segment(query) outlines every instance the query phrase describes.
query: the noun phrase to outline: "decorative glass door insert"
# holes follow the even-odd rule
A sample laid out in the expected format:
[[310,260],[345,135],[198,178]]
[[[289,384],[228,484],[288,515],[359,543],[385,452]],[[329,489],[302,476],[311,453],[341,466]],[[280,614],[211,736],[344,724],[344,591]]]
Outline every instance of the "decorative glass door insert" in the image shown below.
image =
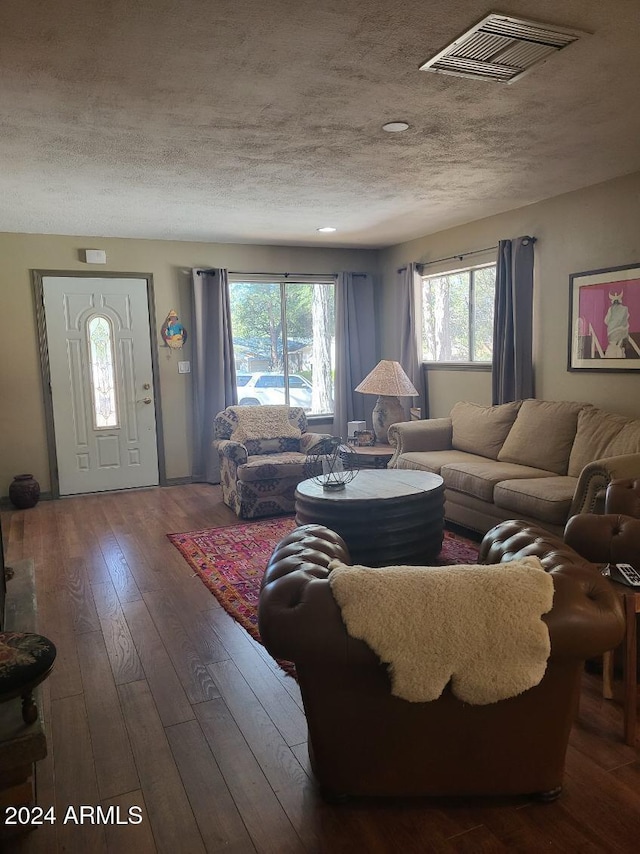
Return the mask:
[[113,340],[111,324],[108,318],[98,315],[90,319],[88,323],[88,338],[90,354],[91,382],[93,397],[93,420],[95,429],[109,429],[118,427],[116,376],[114,361]]

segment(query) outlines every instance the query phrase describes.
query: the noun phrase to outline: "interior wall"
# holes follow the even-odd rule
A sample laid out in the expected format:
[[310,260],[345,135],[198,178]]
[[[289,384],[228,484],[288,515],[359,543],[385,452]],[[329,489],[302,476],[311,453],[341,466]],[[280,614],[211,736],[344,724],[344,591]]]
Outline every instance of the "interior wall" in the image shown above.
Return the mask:
[[[29,472],[37,478],[44,493],[50,489],[43,396],[30,270],[152,273],[154,281],[162,412],[166,473],[169,480],[189,477],[191,467],[190,452],[192,431],[191,410],[191,374],[178,374],[177,360],[191,360],[191,345],[188,339],[184,349],[175,351],[164,346],[158,331],[169,310],[175,309],[189,333],[191,326],[190,270],[194,267],[225,267],[233,271],[332,273],[344,270],[377,274],[377,251],[362,250],[196,243],[0,233],[0,293],[5,321],[3,325],[3,353],[0,362],[0,386],[3,402],[0,413],[0,495],[6,496],[14,474]],[[81,250],[87,248],[105,249],[107,256],[107,265],[86,264],[81,259]]]
[[[6,495],[13,475],[24,472],[34,473],[44,492],[50,489],[43,401],[30,270],[150,273],[154,276],[166,469],[169,480],[190,476],[191,400],[191,375],[178,375],[177,359],[191,360],[190,341],[182,351],[170,351],[160,345],[159,326],[172,307],[190,330],[190,268],[223,266],[233,270],[254,271],[329,273],[343,269],[380,274],[379,326],[381,358],[398,358],[397,323],[395,293],[397,268],[411,260],[425,262],[497,244],[498,239],[527,234],[536,236],[534,353],[537,398],[583,400],[614,411],[640,417],[640,375],[633,373],[592,373],[567,371],[569,278],[572,273],[640,262],[640,172],[624,177],[382,250],[361,250],[195,243],[0,233],[0,292],[4,308],[3,355],[0,365],[0,387],[4,404],[0,409],[0,495]],[[466,399],[488,402],[487,375],[452,370],[430,377],[430,408],[433,416],[447,413],[455,400]],[[107,265],[88,265],[81,260],[80,249],[97,248],[107,250]]]
[[447,416],[455,404],[461,400],[473,401],[485,405],[490,405],[492,394],[490,371],[471,371],[462,369],[450,370],[427,370],[427,383],[429,391],[429,418],[437,418]]
[[[382,358],[397,358],[395,294],[397,268],[411,261],[426,262],[495,245],[500,240],[528,234],[536,237],[534,283],[534,348],[535,394],[540,399],[586,401],[609,410],[640,418],[640,374],[632,372],[600,373],[568,371],[569,274],[640,262],[640,172],[455,228],[391,247],[382,251],[380,265],[383,284],[381,326]],[[441,398],[435,385],[430,396],[430,411],[441,413],[452,399],[469,399],[484,403],[486,388],[463,371],[445,373]]]

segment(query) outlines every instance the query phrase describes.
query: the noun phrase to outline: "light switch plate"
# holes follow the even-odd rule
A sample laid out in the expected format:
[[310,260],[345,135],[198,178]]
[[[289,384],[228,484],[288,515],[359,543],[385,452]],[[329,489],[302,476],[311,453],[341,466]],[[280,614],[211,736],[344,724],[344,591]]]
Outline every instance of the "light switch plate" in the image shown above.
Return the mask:
[[178,361],[178,373],[183,374],[190,373],[190,361]]

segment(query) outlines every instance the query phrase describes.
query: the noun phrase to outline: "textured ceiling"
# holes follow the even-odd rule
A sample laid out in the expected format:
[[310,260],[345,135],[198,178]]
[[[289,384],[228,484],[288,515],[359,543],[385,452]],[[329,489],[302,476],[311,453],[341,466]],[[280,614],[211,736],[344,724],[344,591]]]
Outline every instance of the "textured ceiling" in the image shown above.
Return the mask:
[[[0,4],[0,231],[207,241],[374,247],[388,245],[533,202],[640,169],[640,101],[639,0],[497,0],[497,7],[472,0],[111,0],[4,0]],[[419,71],[418,66],[491,10],[587,31],[593,34],[562,51],[511,86]],[[412,126],[403,134],[385,134],[380,125],[400,118]],[[336,225],[336,235],[317,234],[317,226]]]

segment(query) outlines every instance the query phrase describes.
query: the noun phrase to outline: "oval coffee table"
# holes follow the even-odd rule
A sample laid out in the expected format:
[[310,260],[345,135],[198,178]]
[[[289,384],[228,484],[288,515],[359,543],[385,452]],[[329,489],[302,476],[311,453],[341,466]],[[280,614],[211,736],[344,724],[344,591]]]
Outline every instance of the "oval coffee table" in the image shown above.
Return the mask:
[[353,562],[373,566],[396,564],[424,564],[438,555],[442,547],[444,502],[444,487],[442,478],[438,475],[414,470],[360,470],[354,480],[338,491],[326,491],[312,479],[301,482],[295,492],[296,521],[298,525],[313,523],[322,524],[340,534],[346,542]]

